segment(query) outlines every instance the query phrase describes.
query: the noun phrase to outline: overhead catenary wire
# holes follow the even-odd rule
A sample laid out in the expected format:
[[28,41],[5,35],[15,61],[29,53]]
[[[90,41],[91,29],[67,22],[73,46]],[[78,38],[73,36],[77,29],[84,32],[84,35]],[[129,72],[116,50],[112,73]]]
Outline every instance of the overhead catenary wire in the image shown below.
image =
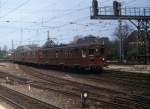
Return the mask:
[[[80,8],[73,10],[76,11],[80,11],[86,9],[88,9],[88,7],[83,7],[85,8]],[[73,12],[70,12],[63,15],[68,15],[72,13]],[[6,22],[18,22],[16,21],[11,21],[7,20]],[[57,17],[53,17],[52,19],[49,20],[57,19]],[[33,23],[37,23],[35,22],[30,22]],[[83,1],[84,0],[80,1],[83,2]],[[25,23],[27,23],[26,21]],[[28,23],[30,23],[29,21]],[[79,2],[79,4],[80,4],[80,3]],[[23,21],[23,23],[24,23],[24,22]]]
[[[49,23],[48,22],[53,20],[62,19],[62,18],[75,13],[76,12],[82,11],[90,9],[90,6],[87,6],[85,7],[73,9],[72,10],[70,9],[65,10],[65,12],[68,12],[66,13],[61,14],[58,16],[54,16],[49,19],[46,21],[45,22],[45,23]],[[110,2],[112,0],[106,0],[108,1],[104,0],[106,1],[100,2],[103,3]],[[82,2],[83,2],[82,0],[79,4]]]
[[5,0],[2,4],[3,6],[7,4],[8,0]]
[[124,4],[127,5],[137,2],[136,1],[138,0],[131,0],[128,2]]
[[[71,9],[67,11],[67,8],[65,12],[61,14],[64,15],[64,17],[70,15],[73,13],[74,14],[74,12],[77,12],[81,10],[82,11],[82,10],[84,11],[84,10],[89,9],[89,7],[76,7],[76,9]],[[56,25],[56,29],[64,28],[66,26],[70,25],[69,22],[72,22],[68,20],[68,22],[65,23],[65,24],[59,24],[59,25]],[[78,22],[81,22],[82,20],[79,19],[82,18],[80,15],[79,18],[75,22],[79,23]],[[57,19],[63,18],[61,17],[59,18],[59,15],[54,17],[54,19],[56,18]],[[29,21],[30,22],[22,21],[23,23],[32,23],[32,21],[31,22]],[[12,21],[10,20],[10,22],[14,22],[15,23],[16,21]],[[85,23],[91,26],[91,24]],[[35,29],[31,29],[31,31],[33,30],[34,31]],[[86,18],[89,18],[89,16],[86,17]],[[105,3],[108,2],[105,0],[106,2],[104,2]],[[87,20],[85,18],[83,20]],[[36,28],[40,28],[40,27],[36,27]],[[17,11],[18,9],[13,12]],[[93,24],[93,26],[96,26]],[[34,28],[34,27],[31,27],[31,28]],[[51,20],[51,21],[53,21]],[[74,33],[75,34],[75,32]],[[83,2],[83,1],[82,2]],[[103,2],[102,2],[103,3]],[[131,3],[131,2],[130,2]],[[85,9],[84,9],[85,8]],[[10,14],[11,14],[11,13]],[[9,14],[8,15],[9,15]],[[34,22],[34,21],[33,21]],[[89,21],[90,22],[90,21]],[[63,22],[64,23],[64,22]],[[34,24],[34,23],[33,24]],[[48,24],[47,24],[48,25]],[[50,25],[50,24],[49,24]],[[40,25],[39,25],[40,26]],[[29,29],[30,29],[30,28]],[[84,30],[85,31],[85,30]]]
[[[83,2],[85,2],[85,0],[81,0],[80,2],[79,0],[79,3],[74,5],[73,7],[66,9],[58,9],[60,8],[56,9],[52,9],[51,11],[59,11],[63,12],[63,13],[72,11],[76,10],[76,6],[78,11],[79,8],[80,10],[79,5]],[[47,8],[51,6],[52,5],[57,4],[55,3],[48,5],[45,7],[43,8]],[[42,10],[40,9],[36,10],[38,11]]]
[[79,8],[73,11],[62,14],[61,14],[58,16],[54,16],[52,17],[46,21],[45,20],[46,23],[50,21],[58,19],[62,19],[62,18],[75,13],[76,12],[77,12],[89,9],[89,7],[82,7],[84,8]]
[[23,2],[16,7],[9,11],[7,13],[0,17],[1,18],[7,17],[9,15],[16,11],[20,8],[27,4],[30,0],[27,0]]
[[30,23],[37,24],[35,23],[40,23],[42,22],[32,21],[25,21],[13,20],[0,20],[0,22],[9,23]]

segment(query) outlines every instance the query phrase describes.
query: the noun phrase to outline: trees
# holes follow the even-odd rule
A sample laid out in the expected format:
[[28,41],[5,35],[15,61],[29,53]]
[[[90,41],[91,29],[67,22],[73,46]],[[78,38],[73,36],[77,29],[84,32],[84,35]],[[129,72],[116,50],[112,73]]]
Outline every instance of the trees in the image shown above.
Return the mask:
[[0,58],[3,59],[7,57],[8,51],[7,46],[5,44],[2,50],[0,47]]
[[117,61],[119,57],[118,48],[119,44],[118,40],[112,40],[114,41],[109,41],[109,43],[107,43],[106,48],[106,55],[107,59],[113,61]]
[[128,48],[127,44],[129,43],[127,42],[126,41],[126,40],[129,35],[133,30],[133,27],[131,26],[126,22],[124,22],[123,26],[121,22],[121,20],[119,26],[115,29],[114,34],[116,36],[116,40],[120,43],[119,44],[118,52],[120,56],[120,60],[121,62],[126,59]]

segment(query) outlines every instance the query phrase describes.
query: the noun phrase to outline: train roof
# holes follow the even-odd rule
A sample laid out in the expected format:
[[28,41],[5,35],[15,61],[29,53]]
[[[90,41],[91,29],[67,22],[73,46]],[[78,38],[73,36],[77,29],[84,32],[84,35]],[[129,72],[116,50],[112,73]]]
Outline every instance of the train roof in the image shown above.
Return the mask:
[[60,46],[49,48],[40,48],[41,50],[44,49],[42,50],[47,49],[56,49],[63,48],[61,49],[68,48],[79,48],[80,46],[80,48],[84,47],[95,46],[104,46],[104,44],[96,43],[84,43],[82,44],[72,44]]
[[81,44],[73,44],[63,45],[59,45],[55,47],[50,47],[46,48],[34,46],[29,45],[31,46],[27,45],[28,46],[20,46],[14,51],[17,52],[24,52],[31,51],[40,50],[53,49],[67,49],[71,48],[69,49],[76,48],[80,48],[87,47],[92,46],[90,47],[95,46],[99,46],[104,47],[104,44],[96,43],[85,43]]

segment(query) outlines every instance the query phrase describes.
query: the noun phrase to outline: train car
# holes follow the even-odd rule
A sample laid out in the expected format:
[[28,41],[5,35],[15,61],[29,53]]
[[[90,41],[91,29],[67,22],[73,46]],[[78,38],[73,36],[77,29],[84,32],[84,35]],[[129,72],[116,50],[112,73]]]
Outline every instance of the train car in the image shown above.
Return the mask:
[[71,44],[69,45],[46,48],[31,49],[19,51],[14,52],[14,61],[20,63],[39,65],[44,66],[44,65],[48,66],[66,68],[87,69],[85,70],[97,70],[102,68],[105,64],[104,45],[100,44]]

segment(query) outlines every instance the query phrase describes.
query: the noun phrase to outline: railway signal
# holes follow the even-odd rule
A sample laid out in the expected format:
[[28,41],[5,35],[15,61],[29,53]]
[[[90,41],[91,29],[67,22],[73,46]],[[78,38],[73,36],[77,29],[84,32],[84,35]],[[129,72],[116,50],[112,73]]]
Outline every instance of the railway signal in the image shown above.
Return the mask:
[[114,15],[117,16],[121,15],[121,2],[115,1],[114,0],[113,5]]
[[88,97],[88,92],[87,91],[83,91],[81,94],[81,98],[82,108],[86,108],[86,101]]
[[6,83],[10,83],[9,77],[8,76],[4,79],[6,79]]
[[93,13],[96,17],[98,14],[98,1],[97,0],[93,0],[92,3]]

